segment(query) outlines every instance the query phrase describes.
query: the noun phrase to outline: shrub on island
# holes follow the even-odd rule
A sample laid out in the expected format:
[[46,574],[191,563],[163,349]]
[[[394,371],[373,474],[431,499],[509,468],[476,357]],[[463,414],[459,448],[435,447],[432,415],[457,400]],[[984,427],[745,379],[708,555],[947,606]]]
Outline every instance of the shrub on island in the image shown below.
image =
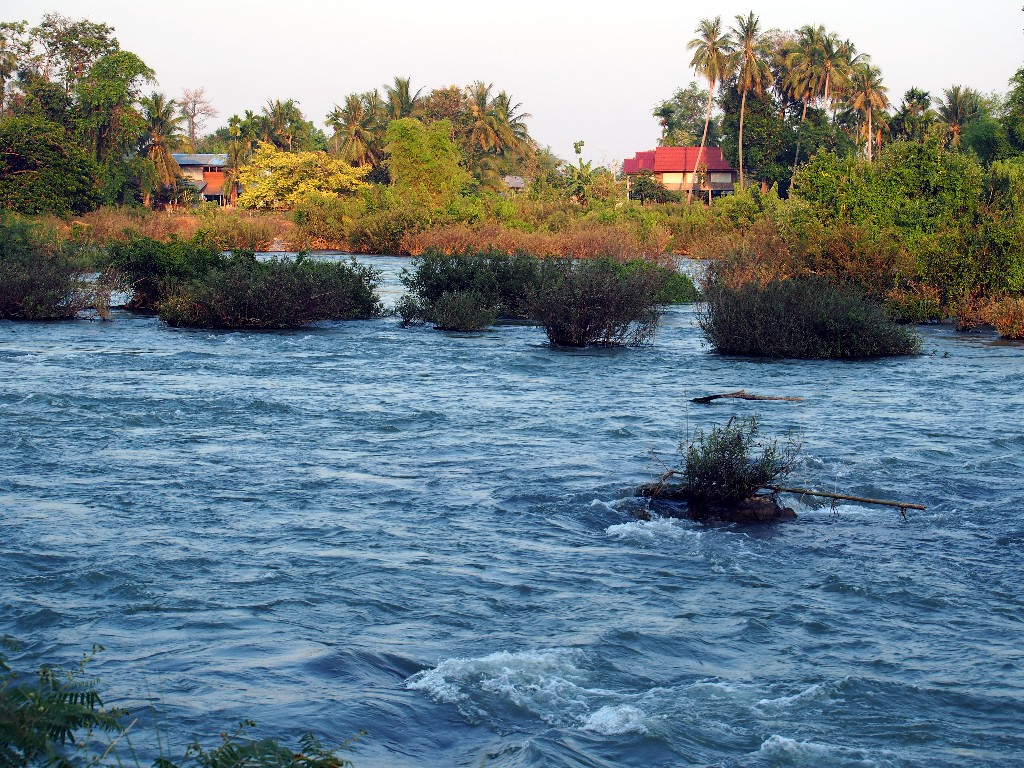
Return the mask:
[[708,342],[721,353],[778,358],[802,358],[851,359],[915,354],[920,351],[920,338],[910,330],[893,322],[882,307],[869,301],[860,287],[846,283],[833,283],[823,278],[814,276],[731,283],[719,268],[711,267],[703,287],[707,302],[699,318],[699,324]]
[[163,242],[143,236],[135,236],[127,240],[114,242],[109,246],[109,266],[123,277],[129,286],[132,294],[128,304],[129,308],[140,310],[155,310],[180,283],[202,279],[207,273],[221,265],[223,258],[222,251],[216,246],[201,239],[184,240],[172,236],[170,240]]
[[656,298],[668,279],[664,271],[651,268],[641,268],[607,258],[579,259],[549,259],[542,262],[540,270],[540,284],[530,297],[531,315],[544,327],[551,343],[558,346],[582,347],[590,345],[613,346],[639,346],[650,342],[655,334],[660,317],[660,308]]
[[90,275],[84,261],[67,247],[57,244],[52,237],[45,237],[35,225],[10,217],[0,218],[0,319],[41,320],[68,319],[73,318],[84,309],[94,309],[101,317],[108,318],[111,287],[109,282]]
[[216,328],[278,329],[299,327],[321,320],[367,319],[381,314],[381,305],[376,289],[380,279],[379,271],[355,263],[325,262],[308,259],[301,253],[294,258],[277,258],[258,260],[253,252],[236,252],[222,257],[216,265],[201,276],[175,285],[157,305],[160,318],[173,326]]
[[497,319],[527,319],[529,315],[528,297],[537,285],[540,261],[533,257],[517,253],[510,254],[495,250],[450,255],[434,249],[430,249],[414,260],[414,270],[402,270],[401,280],[408,292],[397,304],[396,310],[405,325],[416,323],[432,323],[440,329],[470,331],[488,327]]

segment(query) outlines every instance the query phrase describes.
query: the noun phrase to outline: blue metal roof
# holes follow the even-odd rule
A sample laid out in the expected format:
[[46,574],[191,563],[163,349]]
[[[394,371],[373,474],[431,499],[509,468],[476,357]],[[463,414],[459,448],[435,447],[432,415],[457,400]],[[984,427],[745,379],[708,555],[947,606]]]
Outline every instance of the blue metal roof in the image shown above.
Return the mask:
[[179,153],[172,153],[172,156],[179,166],[228,166],[228,158],[227,154],[201,154]]

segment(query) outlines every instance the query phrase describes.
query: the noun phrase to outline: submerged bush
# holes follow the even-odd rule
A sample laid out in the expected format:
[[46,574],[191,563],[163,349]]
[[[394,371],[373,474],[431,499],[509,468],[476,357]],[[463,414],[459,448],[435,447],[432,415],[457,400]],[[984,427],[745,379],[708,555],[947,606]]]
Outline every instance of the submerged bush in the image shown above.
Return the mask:
[[[798,447],[794,441],[785,449],[780,449],[775,439],[758,442],[758,421],[756,415],[746,419],[731,418],[725,426],[712,428],[708,433],[698,430],[693,441],[679,447],[685,461],[682,469],[674,473],[680,477],[680,494],[695,511],[702,511],[735,507],[766,486],[778,485],[794,468]],[[753,456],[753,449],[760,449],[759,455]]]
[[650,342],[657,328],[661,313],[656,298],[666,281],[665,271],[637,268],[608,258],[575,260],[569,259],[549,259],[541,263],[540,285],[530,298],[531,315],[543,325],[551,343],[560,346],[614,345],[637,346]]
[[252,252],[237,252],[221,258],[220,262],[201,277],[175,285],[157,307],[160,317],[173,326],[220,328],[296,328],[319,320],[364,319],[379,315],[382,309],[375,289],[380,279],[379,272],[354,262],[350,264],[315,261],[300,255],[293,259],[258,260]]
[[[86,675],[86,666],[102,647],[94,646],[92,654],[86,655],[77,667],[65,670],[43,665],[34,673],[19,673],[8,664],[4,649],[0,647],[0,766],[7,768],[28,768],[34,766],[121,768],[126,765],[141,765],[131,742],[133,722],[128,721],[129,713],[123,708],[105,706],[97,687],[99,681]],[[250,739],[245,734],[256,724],[246,720],[232,734],[222,733],[220,744],[208,749],[196,742],[189,745],[179,760],[163,755],[153,763],[158,768],[180,768],[193,765],[208,768],[350,768],[352,763],[338,754],[347,744],[335,749],[327,748],[309,732],[301,737],[295,750],[273,739]],[[11,649],[14,643],[4,640],[4,646]]]
[[62,247],[40,233],[37,227],[24,221],[3,217],[0,221],[0,319],[48,320],[74,318],[82,309],[93,308],[102,317],[108,317],[110,294],[110,284],[85,273],[82,265],[66,247]]
[[[429,250],[413,262],[414,270],[402,270],[401,280],[408,292],[396,308],[404,323],[429,322],[449,330],[476,330],[491,324],[498,317],[506,319],[526,319],[529,314],[528,297],[537,284],[539,273],[539,262],[535,258],[520,254],[508,254],[494,250],[448,255],[435,250]],[[467,320],[463,323],[455,322],[457,313]],[[481,323],[487,315],[493,315],[485,325]]]
[[111,267],[122,275],[131,288],[132,294],[128,306],[133,309],[152,310],[167,297],[170,291],[183,282],[200,279],[213,269],[222,264],[223,256],[219,247],[196,240],[183,240],[173,237],[168,242],[161,242],[147,237],[137,236],[125,241],[111,243],[109,250],[109,262]]
[[881,307],[868,301],[861,287],[845,284],[834,284],[821,277],[805,277],[770,280],[764,283],[753,281],[737,286],[729,285],[713,267],[705,282],[704,291],[707,303],[698,321],[707,339],[721,353],[782,358],[859,358],[914,354],[920,350],[920,339],[911,331],[894,323]]

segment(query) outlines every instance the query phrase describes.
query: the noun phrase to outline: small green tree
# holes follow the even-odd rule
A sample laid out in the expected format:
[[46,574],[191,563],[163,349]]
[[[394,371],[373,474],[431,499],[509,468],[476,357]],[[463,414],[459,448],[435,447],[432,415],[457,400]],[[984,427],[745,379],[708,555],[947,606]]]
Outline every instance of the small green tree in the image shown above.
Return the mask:
[[386,133],[387,166],[390,172],[393,185],[399,194],[430,203],[436,207],[445,206],[467,189],[471,182],[471,176],[464,167],[462,154],[451,138],[452,128],[448,120],[439,120],[427,126],[415,118],[403,118],[389,123]]

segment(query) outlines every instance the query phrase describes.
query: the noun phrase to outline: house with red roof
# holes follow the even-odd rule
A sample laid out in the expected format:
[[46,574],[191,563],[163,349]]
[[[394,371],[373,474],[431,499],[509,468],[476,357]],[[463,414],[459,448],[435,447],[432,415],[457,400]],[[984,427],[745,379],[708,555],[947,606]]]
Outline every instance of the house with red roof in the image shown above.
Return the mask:
[[622,172],[627,177],[648,171],[668,190],[685,192],[691,189],[715,196],[733,192],[738,174],[724,158],[721,147],[705,147],[700,158],[701,173],[698,173],[697,162],[700,147],[658,147],[654,150],[636,153],[635,157],[624,161]]

